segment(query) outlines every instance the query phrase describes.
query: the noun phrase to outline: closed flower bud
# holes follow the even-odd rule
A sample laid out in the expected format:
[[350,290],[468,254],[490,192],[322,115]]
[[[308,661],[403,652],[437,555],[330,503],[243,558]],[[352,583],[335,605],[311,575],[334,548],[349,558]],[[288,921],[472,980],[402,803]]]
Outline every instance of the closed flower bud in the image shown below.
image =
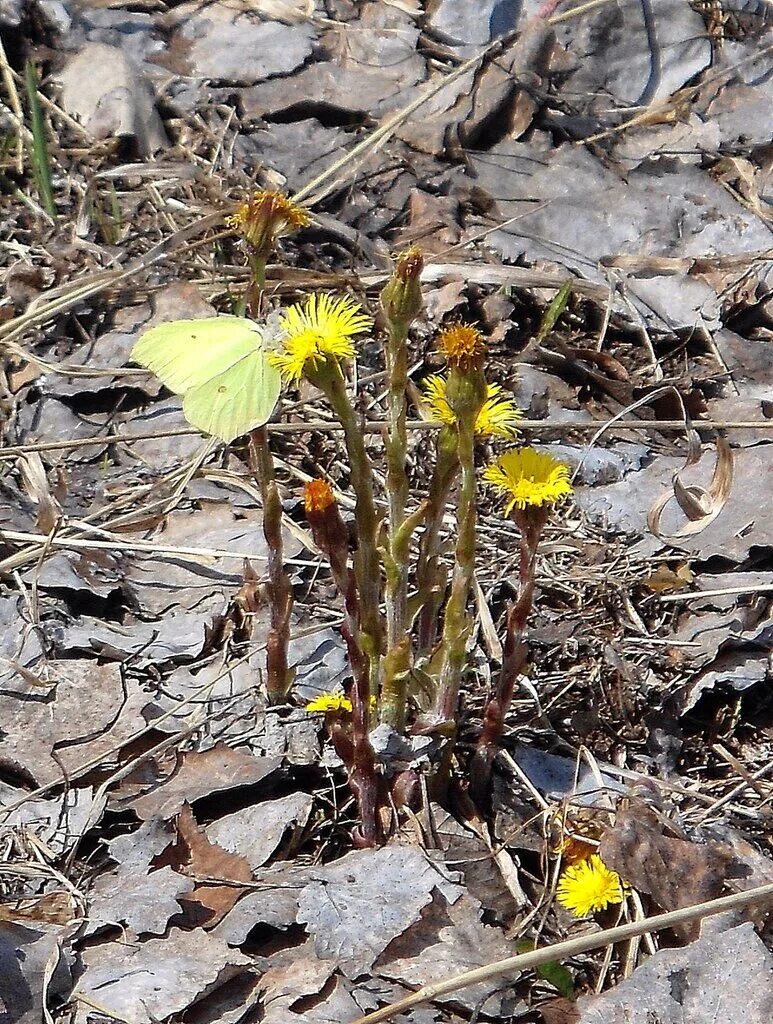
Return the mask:
[[413,246],[398,255],[392,275],[382,291],[380,296],[383,309],[390,324],[400,325],[404,328],[418,316],[423,306],[420,282],[420,275],[424,265],[423,254],[418,247]]

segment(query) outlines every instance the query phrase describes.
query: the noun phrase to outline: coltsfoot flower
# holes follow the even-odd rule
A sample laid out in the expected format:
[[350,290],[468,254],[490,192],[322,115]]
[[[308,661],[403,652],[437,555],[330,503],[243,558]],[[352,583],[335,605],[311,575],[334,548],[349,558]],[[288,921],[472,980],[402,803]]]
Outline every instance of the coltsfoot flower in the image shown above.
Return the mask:
[[[503,389],[499,384],[486,384],[486,398],[476,417],[474,428],[476,437],[487,437],[496,436],[512,440],[517,434],[516,422],[523,416],[511,398],[501,397]],[[454,426],[457,420],[447,398],[447,380],[439,374],[432,374],[424,381],[424,398],[433,419],[448,426]]]
[[485,339],[479,330],[472,325],[458,322],[449,325],[440,331],[438,337],[438,348],[444,356],[449,367],[457,368],[465,372],[482,365],[486,350]]
[[298,382],[304,374],[316,369],[327,360],[339,360],[351,358],[355,352],[353,336],[371,329],[373,322],[358,303],[347,296],[335,297],[328,294],[310,295],[304,304],[295,304],[285,310],[280,321],[284,334],[281,344],[283,351],[269,356],[269,360],[288,382]]
[[559,903],[578,917],[584,917],[622,902],[624,895],[623,885],[617,873],[608,868],[596,853],[588,858],[568,867],[562,874],[556,890],[556,898]]
[[529,446],[506,451],[483,472],[483,479],[501,491],[508,501],[505,511],[506,516],[516,507],[522,510],[528,506],[538,506],[557,503],[562,497],[573,494],[568,467],[547,453],[539,452]]
[[[343,712],[351,714],[353,710],[352,702],[342,691],[331,691],[319,695],[305,705],[304,709],[307,713],[322,712]],[[377,703],[376,696],[370,696],[369,703],[371,713],[375,710]]]
[[307,713],[322,712],[344,712],[352,714],[352,702],[345,694],[339,691],[334,691],[320,694],[312,700],[306,704],[304,709]]
[[226,217],[226,224],[246,241],[258,253],[266,257],[272,250],[278,239],[310,224],[311,218],[306,210],[294,202],[284,193],[273,190],[256,190],[230,216]]

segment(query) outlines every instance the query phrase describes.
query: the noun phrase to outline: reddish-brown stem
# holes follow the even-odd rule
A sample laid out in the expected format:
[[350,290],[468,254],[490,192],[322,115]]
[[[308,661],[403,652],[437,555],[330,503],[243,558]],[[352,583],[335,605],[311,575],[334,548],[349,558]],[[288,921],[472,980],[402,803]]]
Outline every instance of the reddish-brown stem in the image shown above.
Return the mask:
[[328,559],[335,582],[344,599],[345,613],[341,631],[346,644],[353,678],[352,698],[352,724],[351,733],[346,732],[338,723],[330,732],[337,751],[350,772],[350,786],[356,798],[360,814],[361,830],[358,841],[362,846],[375,846],[380,839],[377,819],[378,787],[374,752],[369,738],[370,694],[369,662],[360,643],[360,598],[356,575],[349,566],[348,534],[336,503],[331,503],[324,508],[308,512],[308,518],[316,542]]
[[492,765],[502,737],[507,712],[511,703],[516,683],[526,664],[528,652],[526,637],[526,627],[533,603],[535,580],[536,557],[540,538],[547,519],[547,506],[536,506],[516,511],[514,517],[521,530],[518,595],[508,608],[503,660],[496,688],[485,709],[482,729],[470,767],[471,795],[481,805],[488,795]]
[[290,630],[290,619],[293,603],[292,585],[283,565],[282,509],[273,469],[273,464],[268,444],[267,430],[264,425],[251,431],[249,448],[251,468],[260,486],[263,508],[263,529],[267,550],[268,593],[270,609],[270,625],[266,646],[266,687],[269,700],[274,703],[283,701],[292,682],[288,661],[288,653]]

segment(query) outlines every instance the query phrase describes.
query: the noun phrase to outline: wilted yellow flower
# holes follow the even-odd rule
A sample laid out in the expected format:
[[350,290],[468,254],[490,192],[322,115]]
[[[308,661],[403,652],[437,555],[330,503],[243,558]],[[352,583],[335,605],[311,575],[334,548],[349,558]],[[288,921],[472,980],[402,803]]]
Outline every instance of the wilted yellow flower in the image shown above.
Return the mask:
[[569,479],[569,468],[547,453],[539,452],[530,447],[507,450],[483,472],[483,479],[503,492],[508,501],[504,514],[509,514],[514,507],[523,508],[555,503],[562,497],[572,494],[573,489]]
[[238,206],[234,213],[226,218],[226,224],[245,239],[254,250],[264,256],[268,255],[274,247],[277,239],[309,225],[312,219],[307,212],[283,193],[273,190],[257,190],[250,195],[245,202]]
[[438,336],[438,347],[444,356],[449,367],[455,367],[466,373],[472,368],[482,366],[483,358],[485,354],[485,341],[480,331],[472,325],[458,322],[442,329]]
[[[486,400],[477,415],[474,427],[475,434],[479,437],[497,436],[512,440],[517,434],[516,422],[523,416],[511,398],[500,397],[503,389],[499,384],[486,384]],[[456,425],[456,418],[447,398],[447,381],[442,375],[432,374],[424,381],[424,398],[434,420],[449,426]]]
[[311,514],[323,512],[335,503],[335,498],[330,484],[325,479],[315,479],[308,482],[304,485],[304,503],[307,516]]
[[280,322],[286,336],[282,340],[283,352],[269,355],[270,362],[279,369],[287,381],[296,382],[308,371],[329,359],[342,359],[351,358],[355,351],[352,337],[371,328],[373,322],[358,303],[346,296],[336,298],[328,294],[310,295],[304,304],[296,304],[286,308]]
[[596,853],[588,858],[569,867],[562,873],[556,892],[556,898],[559,903],[578,917],[584,917],[613,905],[621,903],[624,896],[623,885],[617,873],[608,868]]
[[339,691],[320,694],[311,701],[305,705],[305,711],[309,713],[320,712],[352,712],[352,704],[351,700]]

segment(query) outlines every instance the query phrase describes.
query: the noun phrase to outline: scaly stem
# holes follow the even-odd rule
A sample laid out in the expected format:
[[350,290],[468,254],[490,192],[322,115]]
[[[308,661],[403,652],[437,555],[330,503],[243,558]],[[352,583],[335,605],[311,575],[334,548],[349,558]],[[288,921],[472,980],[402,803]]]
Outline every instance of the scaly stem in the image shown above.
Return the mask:
[[389,650],[403,639],[407,597],[407,567],[396,555],[397,536],[403,524],[408,493],[408,481],[405,466],[407,455],[406,403],[407,373],[407,359],[406,332],[400,325],[392,325],[386,351],[389,386],[388,397],[388,413],[389,423],[386,447],[389,512],[389,543],[394,565],[394,577],[387,589],[386,597],[387,617],[387,645]]
[[439,562],[440,532],[450,490],[458,474],[459,468],[456,433],[445,426],[441,431],[437,441],[436,462],[430,484],[428,496],[429,505],[426,517],[426,527],[421,537],[416,575],[416,584],[421,608],[418,621],[417,652],[427,657],[436,642],[440,609],[444,597]]
[[275,478],[266,427],[258,427],[251,432],[249,450],[252,470],[259,484],[263,506],[263,530],[267,548],[268,593],[270,608],[270,625],[266,648],[266,686],[269,700],[273,703],[281,702],[286,696],[292,681],[288,665],[288,653],[290,629],[290,619],[293,603],[292,585],[283,565],[282,510]]
[[350,464],[352,486],[355,493],[355,516],[358,532],[358,547],[354,557],[357,585],[360,597],[360,647],[368,658],[370,686],[366,706],[369,710],[370,694],[377,696],[379,691],[383,642],[383,630],[379,606],[380,598],[381,568],[376,541],[378,522],[373,493],[372,466],[365,447],[363,434],[347,393],[344,377],[337,363],[331,363],[312,381],[322,389],[344,429],[344,437]]
[[532,506],[516,512],[514,517],[521,531],[518,595],[508,609],[503,660],[495,692],[486,705],[482,729],[470,767],[472,796],[481,806],[488,793],[492,766],[502,737],[507,712],[511,703],[516,683],[526,664],[528,653],[526,638],[526,627],[533,604],[537,549],[548,515],[547,506]]
[[265,283],[267,256],[254,253],[249,253],[249,261],[251,273],[251,279],[248,285],[245,297],[245,304],[250,316],[254,319],[258,319],[261,313]]
[[474,459],[474,416],[464,416],[458,424],[458,457],[461,470],[461,480],[457,514],[457,526],[458,532],[455,553],[455,562],[450,594],[446,606],[442,638],[443,654],[439,688],[435,709],[436,719],[441,723],[453,722],[455,718],[461,677],[465,662],[467,641],[471,624],[467,609],[467,603],[473,579],[476,547],[476,505]]
[[[407,634],[401,636],[388,648],[384,661],[380,708],[381,721],[398,731],[404,730],[407,716],[408,682],[411,665],[411,647],[410,638]],[[410,515],[404,518],[401,528],[390,539],[391,550],[386,559],[387,584],[394,577],[394,565],[407,566],[408,562],[410,540],[417,527],[424,519],[430,505],[426,500]]]

